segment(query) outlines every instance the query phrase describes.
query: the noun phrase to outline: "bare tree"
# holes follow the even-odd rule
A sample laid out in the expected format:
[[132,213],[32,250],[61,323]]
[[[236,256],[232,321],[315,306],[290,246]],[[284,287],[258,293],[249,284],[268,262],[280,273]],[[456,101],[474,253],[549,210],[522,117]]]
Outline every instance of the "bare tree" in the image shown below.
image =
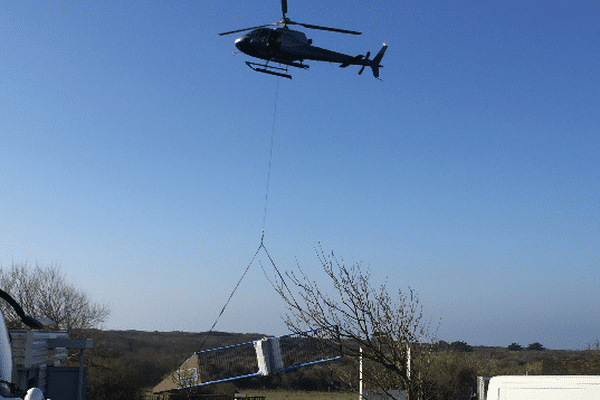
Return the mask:
[[292,283],[288,286],[282,276],[276,285],[279,293],[286,302],[290,312],[284,320],[291,330],[298,333],[316,329],[321,333],[321,339],[338,348],[342,355],[359,360],[361,348],[364,370],[363,380],[370,388],[385,392],[394,389],[406,390],[408,397],[412,391],[416,394],[422,391],[422,375],[420,369],[426,368],[422,356],[419,362],[409,364],[410,356],[427,355],[432,338],[428,332],[430,326],[423,318],[422,307],[414,290],[410,288],[405,292],[398,290],[396,297],[389,294],[386,283],[377,288],[371,286],[370,271],[362,269],[360,263],[347,266],[332,254],[328,256],[319,248],[317,256],[334,289],[332,295],[323,292],[316,281],[311,280],[298,265],[297,272],[286,272],[287,279]]
[[[37,264],[33,267],[29,267],[26,263],[12,264],[11,268],[0,268],[0,287],[14,298],[21,306],[26,314],[36,317],[48,319],[54,322],[53,329],[65,330],[75,337],[81,330],[97,327],[106,321],[110,313],[109,307],[93,302],[85,293],[66,281],[57,266],[49,266],[43,267]],[[20,320],[14,311],[4,302],[0,302],[0,308],[9,328],[21,328]]]

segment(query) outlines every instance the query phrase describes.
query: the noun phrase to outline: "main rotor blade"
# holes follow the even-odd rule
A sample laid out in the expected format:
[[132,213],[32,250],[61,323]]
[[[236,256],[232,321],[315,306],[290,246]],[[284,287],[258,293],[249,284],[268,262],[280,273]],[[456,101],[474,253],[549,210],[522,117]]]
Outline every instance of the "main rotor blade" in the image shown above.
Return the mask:
[[287,0],[281,0],[281,4],[282,8],[283,18],[285,19],[288,10],[287,7]]
[[360,35],[363,33],[361,32],[341,29],[335,28],[326,27],[315,25],[303,23],[300,23],[292,21],[288,21],[288,24],[293,24],[302,26],[306,28],[321,30],[336,32],[348,34]]
[[252,30],[264,27],[274,25],[272,24],[263,24],[263,25],[247,28],[230,31],[219,33],[220,36],[228,35],[230,34],[237,33],[245,31]]

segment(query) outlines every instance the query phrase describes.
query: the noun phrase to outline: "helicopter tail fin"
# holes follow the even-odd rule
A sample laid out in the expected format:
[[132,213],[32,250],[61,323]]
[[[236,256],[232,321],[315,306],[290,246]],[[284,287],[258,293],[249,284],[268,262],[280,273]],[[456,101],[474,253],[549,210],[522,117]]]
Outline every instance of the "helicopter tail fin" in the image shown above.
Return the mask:
[[382,47],[375,57],[371,62],[370,66],[372,70],[374,78],[379,78],[379,68],[383,67],[379,64],[385,53],[388,47],[386,43],[385,44],[384,42]]

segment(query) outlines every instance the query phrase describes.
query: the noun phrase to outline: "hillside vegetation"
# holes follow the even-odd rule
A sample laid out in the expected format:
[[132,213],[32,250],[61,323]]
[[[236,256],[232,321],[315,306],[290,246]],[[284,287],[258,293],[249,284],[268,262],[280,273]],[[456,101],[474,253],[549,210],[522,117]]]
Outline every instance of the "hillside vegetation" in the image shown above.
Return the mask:
[[[138,399],[141,394],[160,382],[166,375],[175,370],[196,351],[233,344],[251,341],[262,338],[263,334],[248,334],[213,332],[207,337],[205,333],[88,330],[85,337],[93,339],[95,345],[86,352],[86,364],[88,368],[88,400],[99,400]],[[424,385],[430,398],[447,399],[463,398],[475,388],[477,376],[489,376],[509,374],[600,374],[600,350],[598,344],[581,351],[540,349],[533,350],[517,347],[507,348],[470,346],[463,342],[447,343],[441,342],[433,350],[428,361],[428,376],[424,380]],[[357,384],[356,361],[348,359],[302,368],[293,372],[282,373],[260,378],[251,378],[233,382],[239,390],[273,389],[334,392],[355,390]],[[75,356],[70,362],[75,365],[78,361]],[[413,363],[419,363],[420,359],[414,359]]]

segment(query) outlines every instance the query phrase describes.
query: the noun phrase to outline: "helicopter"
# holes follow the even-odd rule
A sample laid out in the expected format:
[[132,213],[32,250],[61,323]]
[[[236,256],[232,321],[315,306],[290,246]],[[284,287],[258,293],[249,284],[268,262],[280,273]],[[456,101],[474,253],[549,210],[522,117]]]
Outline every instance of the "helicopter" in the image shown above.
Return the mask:
[[[290,66],[308,70],[309,65],[304,64],[303,60],[310,60],[337,63],[343,68],[353,65],[363,66],[359,71],[359,76],[364,70],[368,65],[372,70],[374,77],[379,79],[380,62],[388,47],[385,43],[373,59],[369,60],[370,52],[365,55],[352,56],[318,47],[312,45],[312,39],[308,39],[303,32],[290,29],[287,25],[297,25],[307,28],[357,35],[361,35],[361,32],[321,26],[293,21],[286,17],[287,11],[287,0],[281,0],[282,19],[276,22],[253,27],[218,33],[222,36],[242,32],[251,31],[234,40],[235,47],[243,53],[262,60],[266,60],[265,64],[247,61],[247,65],[255,71],[291,79],[293,77],[287,72]],[[279,66],[269,65],[270,61],[279,64]],[[273,29],[268,26],[281,26]]]

